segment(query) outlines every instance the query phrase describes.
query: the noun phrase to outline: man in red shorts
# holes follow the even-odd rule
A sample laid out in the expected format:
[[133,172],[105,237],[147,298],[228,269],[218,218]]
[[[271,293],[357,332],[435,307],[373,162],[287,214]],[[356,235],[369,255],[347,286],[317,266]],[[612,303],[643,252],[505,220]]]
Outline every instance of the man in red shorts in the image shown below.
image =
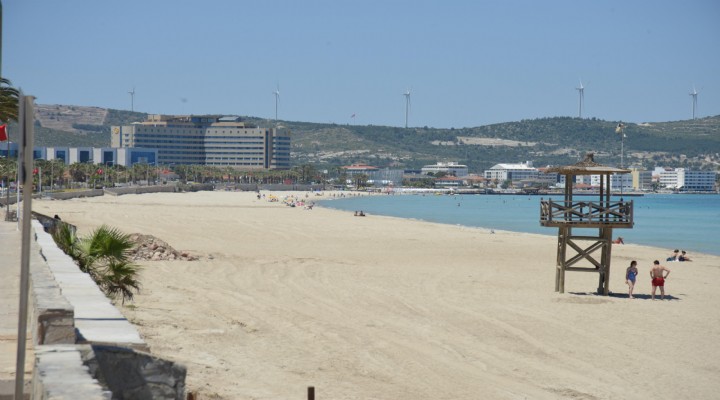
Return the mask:
[[660,265],[659,261],[655,260],[650,272],[652,280],[652,300],[655,300],[655,295],[657,287],[661,288],[660,289],[661,295],[661,300],[664,299],[664,283],[670,273],[670,270],[664,266]]

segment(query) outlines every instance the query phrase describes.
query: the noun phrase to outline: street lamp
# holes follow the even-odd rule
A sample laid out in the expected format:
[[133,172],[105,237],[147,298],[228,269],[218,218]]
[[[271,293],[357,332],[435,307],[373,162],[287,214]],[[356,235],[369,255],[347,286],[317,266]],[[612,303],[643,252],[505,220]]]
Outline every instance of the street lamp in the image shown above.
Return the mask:
[[623,123],[619,123],[616,128],[616,133],[620,134],[621,138],[621,161],[620,168],[624,168],[624,139],[626,136],[624,132],[625,125]]
[[[623,123],[619,123],[617,126],[615,131],[621,136],[621,158],[620,169],[624,168],[624,140],[626,136],[624,132],[625,125]],[[625,179],[624,175],[619,175],[620,188],[621,196],[623,193]]]

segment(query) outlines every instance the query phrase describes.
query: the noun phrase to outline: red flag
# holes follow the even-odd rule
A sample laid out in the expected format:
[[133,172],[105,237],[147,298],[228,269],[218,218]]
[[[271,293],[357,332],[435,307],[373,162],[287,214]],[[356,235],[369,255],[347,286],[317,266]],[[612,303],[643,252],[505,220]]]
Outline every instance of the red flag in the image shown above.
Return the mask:
[[7,124],[2,124],[4,125],[0,125],[0,142],[8,140],[7,131]]

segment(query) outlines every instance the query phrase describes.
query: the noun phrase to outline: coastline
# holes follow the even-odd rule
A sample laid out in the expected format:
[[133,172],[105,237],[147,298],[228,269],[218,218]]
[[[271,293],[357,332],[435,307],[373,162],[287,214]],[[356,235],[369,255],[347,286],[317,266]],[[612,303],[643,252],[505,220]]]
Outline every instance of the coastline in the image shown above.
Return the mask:
[[[720,387],[715,376],[720,367],[720,351],[713,340],[720,332],[720,322],[714,318],[720,299],[712,284],[720,278],[720,257],[700,254],[690,263],[666,263],[673,270],[667,288],[671,301],[649,301],[649,266],[653,259],[664,259],[666,249],[634,245],[614,246],[610,288],[616,295],[595,297],[596,274],[569,273],[565,294],[553,293],[556,237],[476,228],[372,215],[359,219],[351,213],[318,207],[311,210],[258,200],[253,192],[200,192],[89,198],[61,201],[35,200],[34,210],[48,215],[59,214],[67,222],[77,225],[81,235],[104,223],[130,233],[151,234],[200,257],[200,261],[142,261],[142,288],[133,306],[120,309],[136,325],[154,353],[184,363],[188,368],[188,388],[206,398],[301,398],[307,386],[315,386],[318,395],[327,398],[477,398],[479,393],[491,399],[536,398],[713,398]],[[631,259],[639,260],[638,300],[625,298],[624,270]]]
[[[371,199],[347,199],[341,202],[323,201],[320,206],[341,210],[363,209],[374,213],[411,219],[490,229],[532,233],[556,237],[557,229],[544,228],[538,223],[539,199],[537,195],[496,196],[490,195],[449,196],[422,194],[414,194],[404,200],[401,196],[381,196]],[[715,233],[720,226],[715,217],[720,217],[720,196],[689,196],[676,199],[674,195],[649,195],[631,200],[635,205],[635,226],[631,229],[614,228],[615,237],[623,237],[627,243],[663,248],[662,254],[675,248],[686,249],[692,254],[703,254],[720,256]]]

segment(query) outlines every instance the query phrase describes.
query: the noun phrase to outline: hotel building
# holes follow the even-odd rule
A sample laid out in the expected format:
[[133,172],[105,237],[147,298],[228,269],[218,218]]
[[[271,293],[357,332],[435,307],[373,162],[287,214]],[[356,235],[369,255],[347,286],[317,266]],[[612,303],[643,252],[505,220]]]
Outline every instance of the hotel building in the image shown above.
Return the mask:
[[682,191],[695,192],[709,192],[715,190],[715,182],[718,174],[714,171],[689,170],[684,168],[666,168],[661,170],[659,180],[661,187]]
[[537,180],[539,172],[538,170],[532,166],[532,162],[529,161],[525,163],[511,164],[503,163],[497,164],[484,172],[485,178],[491,181],[500,181],[498,182],[511,181],[516,182],[524,180]]
[[445,172],[446,174],[458,177],[462,177],[468,175],[468,167],[465,165],[461,165],[455,162],[438,162],[437,164],[431,165],[427,165],[423,166],[421,170],[423,174],[427,174],[430,172],[434,173],[441,172]]
[[111,131],[111,146],[115,148],[148,148],[157,149],[158,156],[157,163],[166,165],[177,164],[189,164],[230,167],[241,169],[290,169],[290,131],[285,128],[263,128],[251,126],[242,121],[240,117],[208,115],[198,116],[183,116],[149,115],[146,121],[124,126],[112,126]]

